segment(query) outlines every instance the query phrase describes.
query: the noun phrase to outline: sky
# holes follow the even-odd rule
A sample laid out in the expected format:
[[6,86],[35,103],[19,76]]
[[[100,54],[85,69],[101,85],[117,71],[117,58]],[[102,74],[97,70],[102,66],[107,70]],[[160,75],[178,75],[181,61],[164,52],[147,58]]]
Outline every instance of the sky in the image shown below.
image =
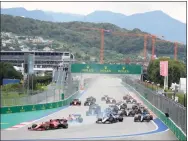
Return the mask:
[[184,23],[186,23],[186,2],[1,2],[1,8],[2,8],[23,7],[28,10],[38,10],[49,11],[67,13],[86,15],[98,10],[103,11],[111,11],[117,13],[121,13],[126,15],[130,15],[138,13],[142,13],[156,10],[160,10],[167,14],[173,18],[178,20]]

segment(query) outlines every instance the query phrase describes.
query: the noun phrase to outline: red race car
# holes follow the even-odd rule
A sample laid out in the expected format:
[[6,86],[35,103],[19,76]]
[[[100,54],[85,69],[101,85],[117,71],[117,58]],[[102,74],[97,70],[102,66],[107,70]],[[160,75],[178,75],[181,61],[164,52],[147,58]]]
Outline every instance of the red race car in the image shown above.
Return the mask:
[[81,105],[81,101],[78,100],[80,99],[75,99],[69,104],[72,105],[79,105],[80,106]]
[[28,127],[28,130],[33,131],[42,131],[46,130],[59,129],[63,128],[67,129],[68,127],[67,119],[63,119],[65,118],[61,119],[56,119],[45,122],[41,124],[34,124],[30,127]]

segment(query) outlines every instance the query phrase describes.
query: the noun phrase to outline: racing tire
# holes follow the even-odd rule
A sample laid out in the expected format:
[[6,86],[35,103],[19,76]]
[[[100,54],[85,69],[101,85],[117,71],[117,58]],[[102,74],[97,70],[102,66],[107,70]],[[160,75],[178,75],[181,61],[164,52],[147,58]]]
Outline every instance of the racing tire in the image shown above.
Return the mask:
[[119,118],[119,122],[123,122],[123,118]]
[[87,103],[84,103],[84,106],[87,106]]
[[37,124],[33,124],[32,127],[33,128],[37,127]]
[[153,116],[150,116],[150,120],[153,120]]
[[65,129],[69,128],[68,127],[68,124],[64,124],[62,127]]
[[45,130],[54,129],[54,128],[49,126],[45,126],[44,129]]
[[110,117],[108,121],[109,121],[110,125],[111,124],[115,122],[113,118]]
[[84,122],[83,121],[83,118],[79,118],[78,121],[80,123]]

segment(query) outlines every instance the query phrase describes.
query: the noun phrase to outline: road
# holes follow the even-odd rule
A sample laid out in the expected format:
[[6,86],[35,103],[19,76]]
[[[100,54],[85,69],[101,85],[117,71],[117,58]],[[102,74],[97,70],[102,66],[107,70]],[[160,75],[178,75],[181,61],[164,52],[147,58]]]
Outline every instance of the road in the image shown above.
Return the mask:
[[[133,121],[133,117],[125,117],[123,123],[107,124],[95,124],[96,118],[97,117],[87,116],[85,114],[89,107],[79,106],[81,107],[69,107],[65,109],[59,111],[53,114],[38,120],[34,123],[40,123],[49,119],[66,117],[70,114],[82,114],[84,121],[82,124],[70,124],[68,129],[61,129],[57,130],[40,132],[38,131],[28,131],[26,126],[22,128],[15,130],[9,130],[11,131],[3,130],[1,132],[1,140],[22,140],[31,139],[36,140],[45,139],[54,140],[52,139],[79,140],[103,139],[134,140],[177,140],[174,134],[169,130],[166,127],[160,120],[156,119],[154,121],[156,122],[150,122],[136,123]],[[101,105],[103,110],[108,105],[101,101],[101,96],[108,95],[120,101],[125,94],[127,93],[128,89],[124,88],[121,84],[121,80],[117,78],[107,76],[103,77],[102,76],[96,78],[95,82],[90,87],[83,95],[80,99],[83,103],[88,96],[93,96],[97,99],[97,103]],[[133,94],[132,91],[128,93]]]

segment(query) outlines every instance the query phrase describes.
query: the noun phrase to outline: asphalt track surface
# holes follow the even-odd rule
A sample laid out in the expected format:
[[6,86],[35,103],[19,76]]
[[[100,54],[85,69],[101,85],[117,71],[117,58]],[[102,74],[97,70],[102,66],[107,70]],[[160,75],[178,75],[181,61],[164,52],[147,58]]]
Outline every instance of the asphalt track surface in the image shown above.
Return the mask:
[[[3,130],[1,132],[1,139],[4,140],[64,140],[85,140],[83,139],[89,140],[94,139],[94,140],[98,139],[100,140],[104,139],[111,140],[109,139],[128,140],[177,140],[174,134],[163,125],[161,121],[157,120],[158,123],[161,124],[161,127],[157,127],[157,125],[152,122],[135,123],[133,120],[133,117],[125,117],[123,123],[107,124],[95,124],[96,118],[95,116],[86,116],[86,112],[89,108],[84,106],[73,107],[68,107],[53,114],[38,120],[34,123],[40,123],[47,120],[57,118],[68,117],[69,114],[80,114],[84,117],[84,122],[80,124],[79,123],[75,124],[69,124],[69,129],[63,129],[47,131],[28,131],[27,128],[28,126],[23,127],[16,130],[9,130],[11,131]],[[121,84],[121,80],[117,78],[106,76],[106,77],[102,76],[100,77],[96,77],[95,83],[92,84],[88,90],[84,93],[80,99],[83,105],[85,99],[89,96],[93,96],[97,99],[97,103],[101,105],[103,110],[108,105],[101,101],[101,98],[104,94],[114,98],[118,101],[122,100],[123,95],[125,95],[124,91],[126,91]]]

